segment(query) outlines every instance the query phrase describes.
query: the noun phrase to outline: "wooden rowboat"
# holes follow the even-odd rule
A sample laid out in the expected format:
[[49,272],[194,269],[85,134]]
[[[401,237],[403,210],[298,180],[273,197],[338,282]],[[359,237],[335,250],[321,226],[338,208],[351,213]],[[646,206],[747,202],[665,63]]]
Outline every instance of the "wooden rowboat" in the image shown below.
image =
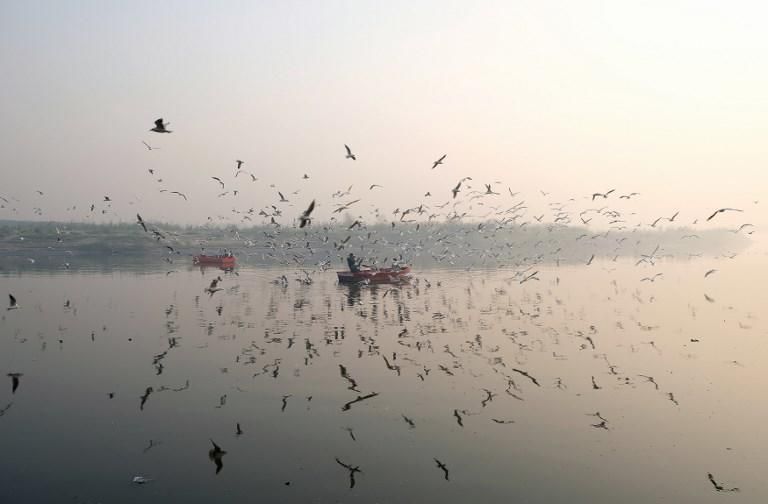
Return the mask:
[[411,277],[411,270],[410,266],[404,266],[393,268],[364,269],[358,272],[344,271],[337,272],[339,282],[347,284],[352,283],[366,282],[373,283],[399,283],[408,281]]

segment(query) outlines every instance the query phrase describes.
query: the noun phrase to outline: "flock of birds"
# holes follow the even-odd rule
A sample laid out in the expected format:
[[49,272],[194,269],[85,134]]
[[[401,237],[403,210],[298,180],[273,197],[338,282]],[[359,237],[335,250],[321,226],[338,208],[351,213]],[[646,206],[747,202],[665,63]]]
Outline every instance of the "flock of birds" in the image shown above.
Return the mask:
[[[506,282],[512,287],[532,282],[546,282],[549,292],[561,279],[542,274],[545,265],[559,262],[561,254],[583,241],[601,244],[605,256],[615,263],[621,254],[647,246],[634,266],[655,269],[665,253],[665,246],[652,248],[640,239],[633,240],[632,233],[654,230],[660,222],[674,223],[681,212],[659,217],[650,223],[630,222],[635,214],[617,205],[580,208],[581,203],[624,201],[641,197],[636,191],[616,196],[616,188],[565,201],[547,201],[548,215],[528,215],[526,201],[510,188],[503,192],[500,182],[484,183],[484,190],[472,189],[472,177],[463,177],[448,191],[446,203],[430,205],[423,202],[390,213],[385,228],[366,221],[372,216],[359,213],[346,224],[332,216],[330,223],[314,225],[315,199],[302,211],[293,212],[292,225],[281,222],[291,197],[276,189],[276,201],[260,209],[232,210],[244,223],[260,215],[268,229],[259,237],[249,237],[234,227],[229,231],[241,255],[247,257],[252,249],[285,266],[295,267],[299,284],[309,286],[348,250],[359,251],[369,265],[385,264],[389,258],[407,261],[418,253],[430,256],[437,263],[454,263],[462,253],[464,258],[503,258],[511,272]],[[513,350],[501,351],[499,344],[487,344],[481,335],[460,342],[458,348],[440,344],[438,336],[448,323],[454,332],[463,329],[454,301],[444,297],[419,298],[420,293],[439,291],[440,286],[420,277],[411,285],[397,285],[378,290],[364,282],[345,292],[341,308],[351,310],[359,319],[377,324],[384,320],[399,328],[394,339],[401,351],[382,351],[383,344],[363,331],[358,356],[379,360],[388,372],[408,376],[423,383],[438,373],[448,377],[467,372],[467,358],[477,357],[487,364],[485,376],[492,376],[498,387],[481,387],[480,409],[484,409],[500,395],[523,402],[527,387],[543,388],[543,380],[522,365],[528,352],[548,350],[554,361],[567,358],[557,350],[566,343],[553,327],[547,337],[502,326],[506,317],[534,328],[549,307],[539,293],[525,305],[521,301],[497,316],[498,329]],[[279,346],[284,340],[266,330],[265,343],[253,340],[234,358],[237,364],[262,366],[253,376],[279,377],[286,350],[294,347],[296,336],[289,338],[288,347]],[[597,327],[590,325],[569,333],[569,344],[577,343],[577,351],[592,352],[605,366],[605,373],[621,385],[633,384],[638,377],[660,391],[660,385],[653,376],[638,373],[633,376],[620,372],[607,354],[598,352]],[[163,246],[168,263],[178,259],[183,237],[145,219],[136,212],[136,223],[141,231]],[[338,363],[339,375],[356,397],[340,406],[342,412],[381,396],[377,390],[363,391],[347,366]],[[351,186],[331,194],[335,215],[357,211],[364,197],[355,197]],[[539,226],[532,252],[522,255],[505,233],[511,230],[521,232]],[[218,275],[202,290],[211,298],[227,300],[240,294],[235,287],[230,292],[222,286],[229,280]],[[224,467],[225,449],[211,438],[208,454],[218,475]],[[169,334],[168,348],[154,356],[152,366],[161,375],[169,352],[178,347],[178,337]],[[336,456],[334,462],[348,473],[350,489],[355,487],[361,467]],[[460,429],[468,417],[479,414],[466,408],[453,408],[451,416]],[[319,356],[318,346],[307,337],[302,358],[306,363]],[[611,421],[599,412],[591,413],[594,429],[611,430]],[[449,465],[438,457],[431,457],[443,480],[451,482]],[[745,210],[723,206],[702,219],[708,222],[725,213],[743,214]],[[581,232],[567,243],[558,237],[575,226],[580,232],[599,225],[599,232]],[[138,399],[141,412],[158,389],[148,386]],[[721,485],[710,472],[706,477],[717,492],[734,492],[740,489]],[[664,279],[664,272],[655,271],[637,280],[651,284]],[[749,222],[729,230],[736,234],[752,234],[756,228]],[[173,133],[161,117],[150,131],[161,134]],[[291,283],[284,274],[273,281],[274,288],[284,292]],[[18,393],[22,372],[10,372],[12,394]],[[412,323],[417,304],[431,321]],[[22,308],[14,293],[9,293],[8,312]],[[441,354],[432,364],[418,360],[420,353]],[[664,391],[664,397],[676,407],[680,404],[673,391]],[[345,335],[339,328],[324,342],[329,345]],[[344,160],[357,161],[358,157],[346,143]],[[514,424],[514,419],[493,417],[489,420],[498,425]],[[403,413],[402,419],[410,430],[417,426],[414,418]],[[589,386],[593,391],[605,388],[593,374]],[[224,192],[229,182],[215,175],[211,178]],[[679,242],[701,239],[697,233],[680,235]],[[447,154],[443,154],[432,163],[433,170],[446,163]],[[242,160],[236,160],[234,179],[244,172]],[[568,388],[559,376],[552,386],[559,391]],[[143,485],[154,480],[137,475],[132,482]],[[582,259],[584,266],[592,266],[596,252]],[[307,302],[298,297],[293,307],[300,312]],[[372,218],[380,222],[386,214],[375,208]],[[269,361],[270,345],[278,345],[279,353]],[[285,394],[280,401],[284,412],[292,395]],[[483,249],[470,239],[479,236],[487,243]],[[703,272],[703,279],[714,275],[719,269],[710,268]],[[221,395],[217,409],[227,406],[227,394]],[[189,200],[185,192],[161,190]],[[236,437],[244,435],[240,421],[236,421]],[[370,292],[371,304],[363,304],[361,295]],[[222,300],[215,309],[220,317],[226,306]],[[353,429],[345,426],[353,442],[358,442]],[[495,297],[504,298],[509,293],[499,288]],[[12,403],[0,408],[0,417],[8,411]],[[113,199],[104,195],[105,211]],[[440,298],[440,310],[429,304]],[[66,241],[66,232],[61,232],[57,242]],[[388,257],[381,258],[379,249],[388,250]],[[159,149],[143,141],[148,151]],[[331,239],[340,232],[346,238]],[[444,225],[465,224],[455,229]],[[318,261],[318,250],[326,255]],[[369,191],[382,187],[370,184]],[[6,206],[11,201],[0,195]],[[173,390],[187,390],[190,384]],[[259,178],[248,172],[253,182]],[[325,302],[330,306],[335,302],[329,298]],[[715,301],[705,293],[707,302]],[[696,218],[688,226],[698,225]],[[509,197],[506,204],[499,199]]]

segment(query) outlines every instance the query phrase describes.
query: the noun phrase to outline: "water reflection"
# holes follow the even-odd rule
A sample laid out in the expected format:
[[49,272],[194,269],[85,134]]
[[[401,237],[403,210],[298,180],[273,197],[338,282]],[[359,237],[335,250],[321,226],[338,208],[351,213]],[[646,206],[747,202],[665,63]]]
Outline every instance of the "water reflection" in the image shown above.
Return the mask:
[[[523,283],[510,271],[421,270],[411,285],[338,285],[333,271],[306,276],[285,270],[241,267],[234,271],[179,267],[175,273],[137,263],[100,271],[8,272],[1,281],[17,297],[22,308],[1,314],[0,371],[10,378],[0,397],[0,431],[5,456],[0,463],[0,502],[168,502],[243,501],[257,499],[272,502],[510,502],[716,502],[719,489],[741,488],[727,497],[741,502],[761,502],[768,496],[759,470],[766,458],[756,439],[768,409],[754,398],[768,384],[760,365],[766,356],[761,308],[762,258],[746,256],[726,263],[706,260],[656,263],[665,274],[652,282],[640,282],[650,272],[627,261],[576,267],[540,266],[537,281]],[[131,482],[138,475],[148,481],[139,486]]]

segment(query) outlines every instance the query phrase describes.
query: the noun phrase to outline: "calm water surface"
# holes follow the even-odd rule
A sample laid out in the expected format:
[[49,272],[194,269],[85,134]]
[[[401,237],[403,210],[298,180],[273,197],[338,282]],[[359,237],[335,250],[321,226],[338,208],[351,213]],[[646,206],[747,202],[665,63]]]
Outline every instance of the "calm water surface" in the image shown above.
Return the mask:
[[[768,502],[763,470],[768,461],[764,444],[768,407],[762,399],[767,386],[764,306],[765,256],[747,254],[735,258],[657,262],[654,267],[611,261],[584,266],[539,266],[539,280],[520,284],[513,271],[422,270],[412,286],[350,288],[337,285],[333,271],[313,273],[311,286],[299,283],[294,271],[243,266],[235,274],[180,267],[171,275],[142,264],[92,272],[5,267],[0,286],[17,297],[22,308],[0,314],[0,410],[0,502],[164,503],[171,502],[406,502],[647,503]],[[209,456],[212,438],[225,452],[220,473]],[[210,295],[203,290],[220,274],[222,290]],[[334,459],[360,469],[352,489],[348,471]],[[739,492],[716,492],[707,473],[725,488],[739,487]],[[8,373],[22,373],[15,393]],[[140,486],[130,482],[139,474],[153,481]],[[272,282],[285,273],[287,286]],[[435,461],[446,464],[449,481]],[[641,278],[664,272],[652,282]]]

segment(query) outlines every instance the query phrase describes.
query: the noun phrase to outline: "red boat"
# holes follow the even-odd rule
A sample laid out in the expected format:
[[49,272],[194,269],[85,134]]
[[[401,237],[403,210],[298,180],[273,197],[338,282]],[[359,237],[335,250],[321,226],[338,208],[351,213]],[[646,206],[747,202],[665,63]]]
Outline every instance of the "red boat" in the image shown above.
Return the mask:
[[229,255],[210,256],[208,255],[197,255],[193,257],[193,264],[205,266],[216,266],[224,268],[233,268],[236,263],[236,257]]
[[341,271],[337,272],[338,279],[340,283],[357,283],[366,281],[372,283],[399,283],[408,281],[411,277],[411,270],[410,266],[403,266],[394,268],[364,269],[357,272],[345,271]]

